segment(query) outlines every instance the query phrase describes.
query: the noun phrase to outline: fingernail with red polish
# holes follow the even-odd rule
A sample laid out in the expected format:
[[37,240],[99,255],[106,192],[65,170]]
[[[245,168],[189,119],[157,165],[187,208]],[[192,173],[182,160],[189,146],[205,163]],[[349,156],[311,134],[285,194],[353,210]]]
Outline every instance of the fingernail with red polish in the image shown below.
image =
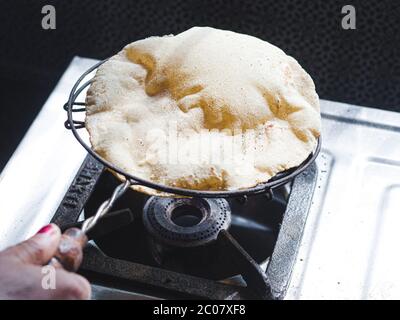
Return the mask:
[[53,225],[49,224],[43,227],[37,232],[39,234],[48,233],[52,230],[52,226]]

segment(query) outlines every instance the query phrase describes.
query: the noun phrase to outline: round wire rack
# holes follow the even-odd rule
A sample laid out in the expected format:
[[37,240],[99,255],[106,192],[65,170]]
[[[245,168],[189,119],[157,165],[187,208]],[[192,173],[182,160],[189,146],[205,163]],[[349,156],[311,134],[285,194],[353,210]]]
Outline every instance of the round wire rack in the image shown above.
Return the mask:
[[138,185],[147,187],[153,189],[171,194],[193,197],[215,198],[238,197],[268,192],[289,182],[309,167],[314,162],[318,155],[321,148],[321,137],[319,137],[317,145],[313,153],[302,163],[298,166],[279,173],[268,181],[247,189],[243,189],[222,191],[211,191],[188,189],[168,186],[152,182],[133,175],[119,168],[106,160],[94,151],[84,140],[78,132],[79,129],[85,128],[85,121],[74,119],[74,113],[86,112],[85,102],[78,102],[76,100],[83,90],[89,86],[92,80],[84,81],[85,78],[107,60],[107,59],[97,63],[82,74],[72,88],[67,103],[63,106],[67,112],[68,118],[65,122],[65,127],[71,131],[79,143],[86,149],[88,153],[107,168],[123,176],[126,180],[125,185]]

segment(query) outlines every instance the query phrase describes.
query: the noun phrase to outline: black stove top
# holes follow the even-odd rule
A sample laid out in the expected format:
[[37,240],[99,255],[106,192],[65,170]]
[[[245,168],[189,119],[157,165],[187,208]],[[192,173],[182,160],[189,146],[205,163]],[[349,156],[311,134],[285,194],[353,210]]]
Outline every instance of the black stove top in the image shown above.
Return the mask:
[[[291,186],[285,186],[268,193],[239,198],[223,199],[156,198],[130,190],[119,199],[112,210],[88,235],[91,240],[85,250],[84,260],[79,271],[95,284],[163,298],[243,299],[249,298],[280,299],[285,295],[311,201],[316,179],[316,168],[314,164],[294,180]],[[88,155],[54,216],[53,221],[63,228],[78,224],[80,219],[93,215],[104,200],[108,198],[120,181],[95,160]],[[209,230],[196,229],[196,225],[203,226],[212,218]],[[154,231],[150,221],[160,221]],[[208,208],[209,215],[203,212]]]

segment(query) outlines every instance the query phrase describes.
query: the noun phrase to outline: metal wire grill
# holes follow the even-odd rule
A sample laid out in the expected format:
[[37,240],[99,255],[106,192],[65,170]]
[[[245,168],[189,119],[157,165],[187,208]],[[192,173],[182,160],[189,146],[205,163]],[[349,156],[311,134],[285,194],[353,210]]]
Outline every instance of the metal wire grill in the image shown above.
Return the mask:
[[296,167],[277,174],[271,179],[265,183],[261,183],[252,188],[224,191],[210,191],[187,189],[168,186],[155,183],[133,175],[117,167],[103,158],[88,146],[77,131],[85,127],[85,121],[73,119],[75,113],[86,112],[85,103],[76,101],[81,92],[90,85],[91,81],[82,82],[85,78],[107,60],[103,60],[93,66],[84,73],[81,76],[74,85],[70,93],[69,98],[64,108],[67,112],[68,118],[65,122],[65,127],[71,131],[77,140],[87,151],[93,157],[107,168],[123,176],[132,185],[140,185],[160,191],[177,195],[193,197],[215,198],[228,197],[239,197],[267,192],[271,191],[275,188],[279,187],[291,181],[298,175],[304,171],[314,162],[318,155],[321,147],[321,136],[318,140],[318,144],[315,150],[303,163]]

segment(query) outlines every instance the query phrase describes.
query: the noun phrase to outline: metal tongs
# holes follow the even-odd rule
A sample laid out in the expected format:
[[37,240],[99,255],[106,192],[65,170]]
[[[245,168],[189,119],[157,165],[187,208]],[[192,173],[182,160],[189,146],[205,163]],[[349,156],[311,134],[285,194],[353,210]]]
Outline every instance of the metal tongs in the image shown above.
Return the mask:
[[83,259],[83,254],[82,250],[88,242],[88,232],[94,228],[102,218],[104,218],[113,206],[117,199],[120,198],[133,183],[129,180],[126,180],[125,182],[117,186],[113,192],[110,198],[103,202],[97,210],[95,214],[82,222],[80,222],[74,226],[68,227],[63,233],[56,253],[49,263],[49,265],[56,267],[62,267],[69,271],[77,271]]

